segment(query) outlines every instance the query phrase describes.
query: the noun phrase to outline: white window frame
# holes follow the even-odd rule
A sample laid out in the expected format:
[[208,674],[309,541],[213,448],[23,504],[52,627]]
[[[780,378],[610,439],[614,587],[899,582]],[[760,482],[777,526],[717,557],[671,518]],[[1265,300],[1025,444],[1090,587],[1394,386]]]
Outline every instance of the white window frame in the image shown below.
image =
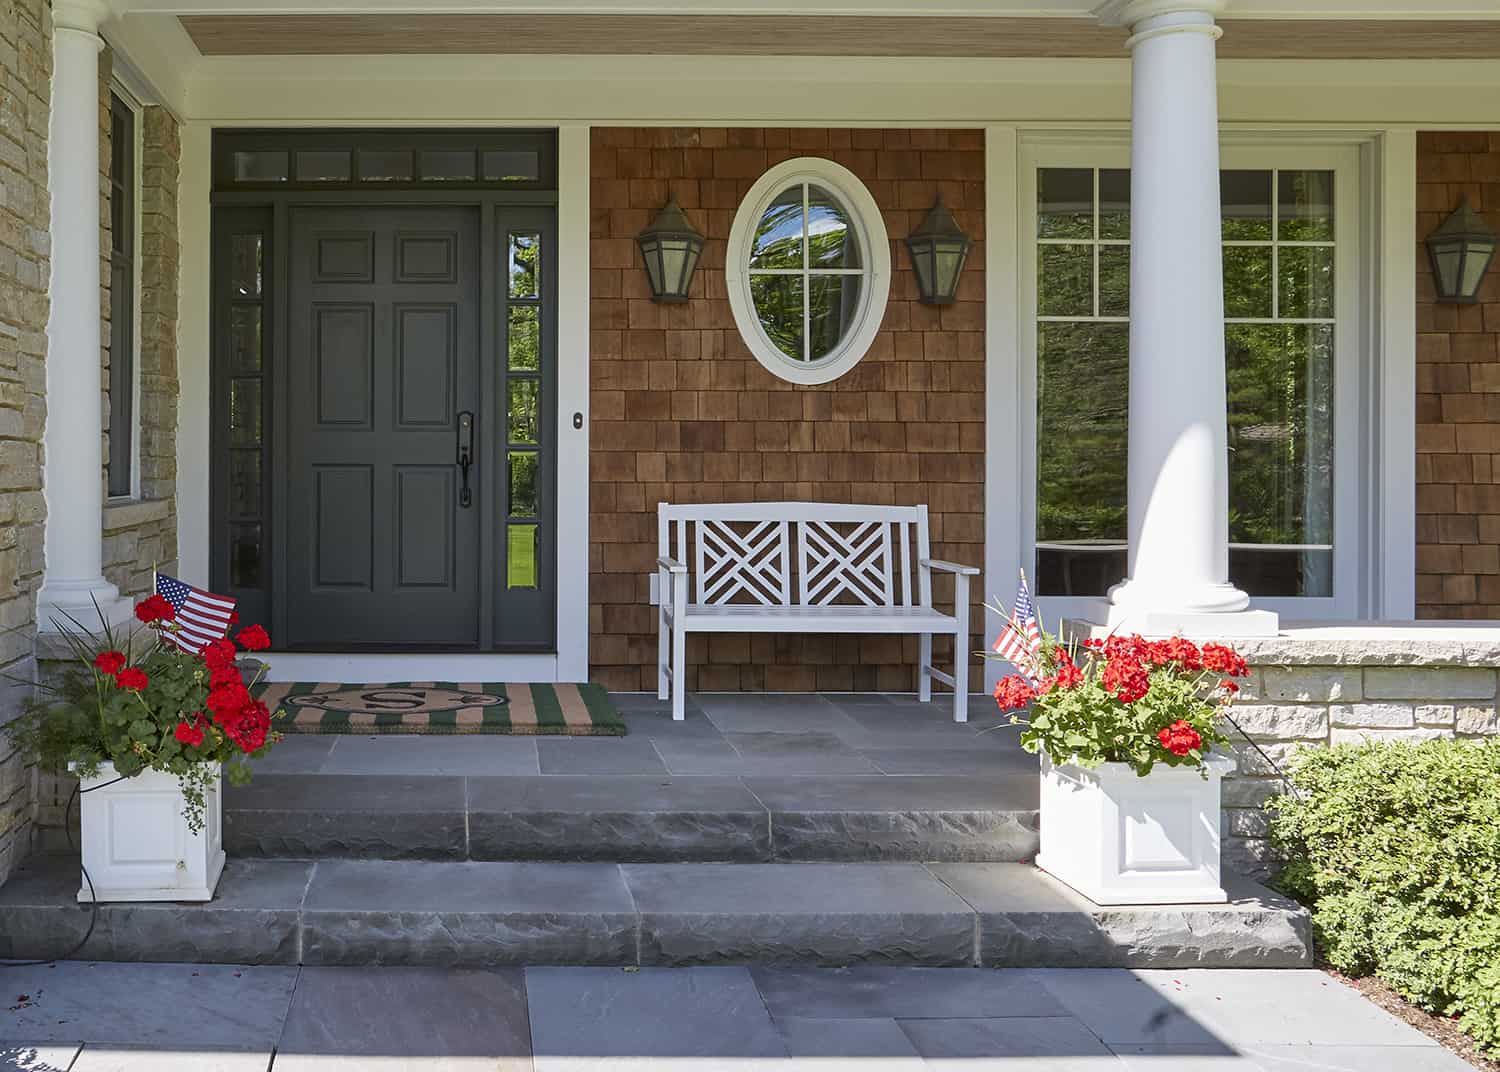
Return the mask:
[[[1361,158],[1358,141],[1314,141],[1306,138],[1232,133],[1221,137],[1221,170],[1326,170],[1334,173],[1335,223],[1334,485],[1334,595],[1330,597],[1253,597],[1251,607],[1278,612],[1284,622],[1357,619],[1368,601],[1360,559],[1370,524],[1360,470],[1372,417],[1367,414],[1366,383],[1374,364],[1364,317],[1369,306],[1368,285],[1360,260],[1367,233],[1362,196]],[[1035,561],[1037,513],[1037,172],[1043,168],[1130,168],[1129,132],[1101,132],[1087,139],[1039,134],[1022,140],[1020,159],[1018,210],[1020,307],[1018,351],[1022,438],[1021,561],[1029,573]],[[1061,619],[1097,619],[1106,597],[1037,596],[1038,611],[1051,629]]]
[[142,396],[142,336],[141,332],[142,262],[144,107],[141,98],[118,77],[111,77],[110,94],[118,98],[132,112],[132,151],[133,173],[131,177],[134,238],[132,274],[133,291],[131,305],[133,320],[131,327],[133,360],[131,389],[132,393],[132,419],[129,493],[106,497],[109,503],[127,503],[141,500]]
[[[888,298],[891,279],[890,243],[880,209],[862,181],[848,169],[826,158],[802,157],[789,160],[768,169],[750,188],[738,209],[730,231],[725,268],[728,298],[739,333],[756,360],[774,375],[793,384],[812,385],[828,383],[847,373],[865,356],[880,329]],[[791,187],[814,183],[832,192],[848,213],[867,265],[859,273],[862,280],[859,308],[849,329],[833,352],[815,361],[797,361],[784,354],[764,331],[751,294],[749,262],[756,228],[771,202]],[[785,274],[807,275],[805,252],[803,269],[784,269]],[[807,336],[806,314],[804,310],[804,340]]]

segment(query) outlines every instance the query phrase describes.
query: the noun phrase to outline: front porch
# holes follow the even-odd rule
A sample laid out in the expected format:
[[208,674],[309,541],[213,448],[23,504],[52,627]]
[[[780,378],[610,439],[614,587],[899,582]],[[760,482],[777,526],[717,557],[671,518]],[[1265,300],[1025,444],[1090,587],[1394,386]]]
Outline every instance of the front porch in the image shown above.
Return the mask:
[[[1037,845],[1037,766],[982,696],[968,725],[954,724],[942,705],[883,695],[695,695],[682,723],[655,697],[623,694],[618,700],[632,733],[624,738],[290,736],[260,765],[252,785],[228,792],[224,820],[229,862],[215,900],[202,905],[102,904],[94,933],[76,956],[99,959],[301,964],[532,964],[873,963],[960,966],[1296,967],[1311,963],[1306,911],[1248,880],[1229,876],[1229,904],[1101,909],[1029,866]],[[54,956],[83,938],[90,910],[77,904],[77,860],[62,855],[34,857],[0,892],[0,957]]]

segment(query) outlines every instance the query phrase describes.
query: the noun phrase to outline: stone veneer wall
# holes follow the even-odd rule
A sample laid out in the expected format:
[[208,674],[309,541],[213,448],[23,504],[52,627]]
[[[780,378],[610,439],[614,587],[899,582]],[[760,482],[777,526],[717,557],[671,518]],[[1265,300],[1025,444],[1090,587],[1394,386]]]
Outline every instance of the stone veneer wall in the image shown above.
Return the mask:
[[[47,152],[52,54],[50,6],[43,0],[0,0],[0,674],[29,679],[34,672],[35,596],[42,580],[45,503],[41,487],[41,442],[45,418],[45,372],[50,264]],[[31,823],[31,773],[5,735],[0,732],[0,882],[29,848]],[[7,678],[0,678],[0,726],[14,714],[26,691]]]
[[[656,554],[656,503],[787,500],[930,505],[934,555],[978,567],[983,564],[983,136],[978,130],[595,128],[591,137],[591,499],[590,620],[592,679],[616,690],[655,689],[656,613],[647,600]],[[881,332],[862,361],[833,384],[797,387],[771,374],[754,359],[736,331],[724,282],[725,245],[735,212],[752,183],[771,165],[798,156],[824,156],[849,168],[866,184],[883,213],[892,244],[893,281]],[[910,690],[914,687],[915,637],[691,635],[689,690]],[[651,302],[635,236],[659,211],[671,191],[707,240],[689,303],[661,305]],[[939,192],[975,241],[956,304],[943,308],[921,305],[902,238],[918,225]],[[984,583],[974,584],[974,636],[981,636]],[[951,600],[951,579],[937,577],[938,601]],[[951,643],[937,638],[939,666],[947,664]]]
[[[1500,683],[1500,630],[1444,630],[1429,632],[1391,628],[1352,629],[1325,639],[1297,637],[1233,642],[1254,667],[1233,710],[1237,723],[1276,764],[1284,764],[1299,747],[1338,744],[1352,741],[1500,735],[1497,694]],[[1234,746],[1239,770],[1223,784],[1224,858],[1229,867],[1254,872],[1266,870],[1273,859],[1266,838],[1268,817],[1260,805],[1285,789],[1270,765],[1242,739]]]
[[1417,597],[1419,618],[1500,619],[1500,348],[1500,264],[1491,269],[1476,305],[1436,304],[1425,240],[1466,195],[1492,226],[1500,228],[1500,131],[1419,133],[1418,137],[1417,300]]

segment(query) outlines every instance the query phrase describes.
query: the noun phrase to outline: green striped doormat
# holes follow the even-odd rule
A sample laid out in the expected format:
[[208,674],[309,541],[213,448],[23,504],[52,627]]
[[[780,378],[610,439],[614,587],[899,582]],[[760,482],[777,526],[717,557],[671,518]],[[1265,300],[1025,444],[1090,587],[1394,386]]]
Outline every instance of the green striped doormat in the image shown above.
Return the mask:
[[604,688],[593,684],[534,684],[427,682],[380,683],[278,682],[257,686],[256,695],[274,712],[282,712],[274,727],[286,733],[325,734],[488,734],[598,736],[624,736],[628,730]]

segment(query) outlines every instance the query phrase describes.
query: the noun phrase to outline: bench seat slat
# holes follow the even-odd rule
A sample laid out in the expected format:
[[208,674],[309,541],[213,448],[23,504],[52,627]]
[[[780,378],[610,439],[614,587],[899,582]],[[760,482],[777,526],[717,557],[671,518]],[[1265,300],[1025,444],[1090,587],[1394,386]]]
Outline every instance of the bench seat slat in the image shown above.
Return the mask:
[[833,633],[885,633],[908,634],[924,632],[954,633],[958,624],[955,616],[922,607],[877,607],[829,605],[782,608],[752,605],[713,605],[691,604],[686,607],[685,619],[690,631]]

